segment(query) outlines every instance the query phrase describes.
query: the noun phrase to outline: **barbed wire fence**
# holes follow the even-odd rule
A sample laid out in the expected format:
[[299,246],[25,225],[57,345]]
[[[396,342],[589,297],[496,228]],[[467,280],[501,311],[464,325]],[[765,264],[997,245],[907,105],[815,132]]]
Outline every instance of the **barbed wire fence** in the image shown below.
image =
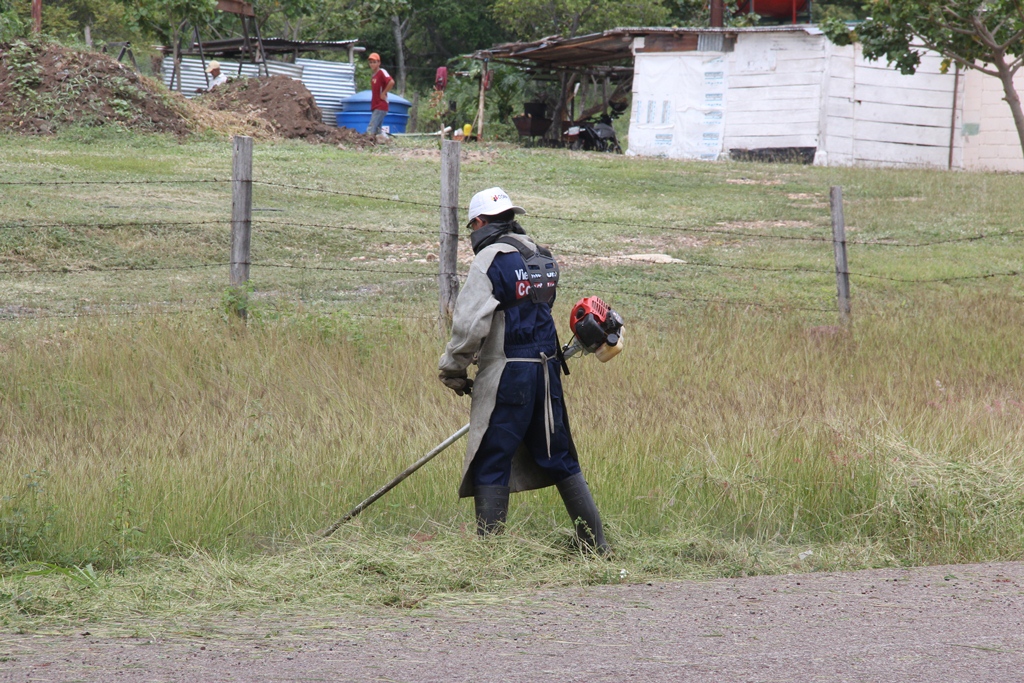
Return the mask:
[[[74,232],[132,230],[161,234],[230,227],[230,242],[226,259],[191,263],[134,263],[114,265],[91,262],[42,267],[7,266],[10,261],[0,249],[0,277],[15,278],[40,274],[73,276],[87,274],[147,272],[176,273],[228,269],[228,297],[179,299],[174,301],[128,301],[105,306],[77,305],[71,310],[56,311],[20,303],[0,304],[0,320],[17,321],[107,316],[172,315],[229,308],[244,319],[248,313],[247,289],[252,269],[298,271],[303,278],[308,274],[339,273],[380,280],[380,286],[436,283],[439,307],[434,315],[421,311],[345,311],[354,317],[436,320],[442,331],[450,324],[460,280],[458,253],[461,142],[444,140],[441,147],[440,196],[436,202],[254,179],[252,161],[253,139],[237,135],[233,140],[232,179],[0,181],[0,186],[18,187],[127,186],[231,186],[231,220],[0,221],[0,237],[27,230],[41,235],[53,230]],[[836,278],[836,299],[816,306],[723,297],[686,296],[656,279],[634,279],[614,292],[593,292],[604,296],[618,295],[710,305],[836,314],[843,323],[852,318],[851,280],[860,278],[906,284],[937,284],[1020,276],[1023,271],[1013,270],[957,274],[946,277],[910,278],[892,274],[851,271],[848,265],[848,247],[914,249],[1024,236],[1024,230],[1010,230],[929,240],[847,240],[841,187],[830,188],[831,235],[786,235],[763,231],[737,231],[724,228],[607,220],[531,212],[531,219],[556,223],[565,222],[688,235],[832,245],[834,268],[719,263],[702,257],[691,260],[672,259],[669,269],[703,269],[771,274],[790,273]],[[318,236],[349,234],[419,236],[437,247],[436,270],[430,272],[431,258],[414,265],[402,260],[361,264],[356,256],[347,263],[297,263],[287,259],[253,258],[253,186],[324,196],[334,196],[384,203],[395,203],[437,212],[436,226],[372,227],[324,221],[309,222],[260,219],[254,223],[261,230],[305,231]],[[556,254],[622,261],[630,256],[564,245],[556,248]]]

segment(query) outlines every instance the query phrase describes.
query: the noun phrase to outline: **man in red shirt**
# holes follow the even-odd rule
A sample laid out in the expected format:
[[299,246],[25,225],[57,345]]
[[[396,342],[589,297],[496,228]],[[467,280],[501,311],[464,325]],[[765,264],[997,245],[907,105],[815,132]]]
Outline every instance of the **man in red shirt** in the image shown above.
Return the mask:
[[369,55],[368,60],[371,71],[371,117],[367,130],[367,134],[374,135],[381,133],[382,122],[388,111],[388,94],[393,87],[395,83],[386,70],[380,67],[380,55],[374,52]]

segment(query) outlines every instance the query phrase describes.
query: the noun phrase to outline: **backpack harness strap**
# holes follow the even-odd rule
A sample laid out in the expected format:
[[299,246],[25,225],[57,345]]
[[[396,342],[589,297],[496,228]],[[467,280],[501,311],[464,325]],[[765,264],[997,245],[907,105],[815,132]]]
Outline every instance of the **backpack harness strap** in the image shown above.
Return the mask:
[[548,248],[538,246],[536,251],[531,250],[528,246],[511,236],[505,236],[495,241],[515,247],[522,257],[528,275],[529,289],[529,296],[523,296],[513,303],[500,306],[499,309],[506,310],[530,302],[536,304],[546,303],[550,305],[554,299],[559,277],[559,266]]

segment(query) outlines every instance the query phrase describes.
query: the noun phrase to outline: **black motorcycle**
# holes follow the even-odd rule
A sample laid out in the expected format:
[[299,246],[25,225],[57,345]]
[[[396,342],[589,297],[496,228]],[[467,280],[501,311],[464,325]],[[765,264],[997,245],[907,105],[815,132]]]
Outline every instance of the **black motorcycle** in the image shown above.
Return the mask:
[[623,151],[617,140],[616,134],[612,124],[612,117],[607,114],[603,114],[598,117],[592,117],[579,122],[574,128],[577,128],[575,139],[572,139],[573,128],[569,129],[570,141],[570,148],[574,150],[580,150],[606,152],[621,154]]

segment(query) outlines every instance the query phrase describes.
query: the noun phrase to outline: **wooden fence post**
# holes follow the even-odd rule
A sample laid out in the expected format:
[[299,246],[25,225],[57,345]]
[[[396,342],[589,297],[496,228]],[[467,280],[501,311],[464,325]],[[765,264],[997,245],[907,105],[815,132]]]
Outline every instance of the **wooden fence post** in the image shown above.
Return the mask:
[[457,257],[459,222],[458,217],[459,206],[460,146],[458,141],[443,139],[441,154],[440,232],[439,265],[439,329],[442,335],[446,335],[450,328],[459,286],[457,271]]
[[838,306],[841,319],[844,324],[849,324],[851,313],[849,277],[845,233],[845,221],[843,207],[842,187],[833,185],[830,189],[830,197],[836,276],[837,280]]
[[[233,136],[232,195],[230,285],[235,288],[243,288],[249,279],[252,202],[252,166],[253,138],[245,136]],[[237,309],[240,316],[245,319],[245,305]]]

